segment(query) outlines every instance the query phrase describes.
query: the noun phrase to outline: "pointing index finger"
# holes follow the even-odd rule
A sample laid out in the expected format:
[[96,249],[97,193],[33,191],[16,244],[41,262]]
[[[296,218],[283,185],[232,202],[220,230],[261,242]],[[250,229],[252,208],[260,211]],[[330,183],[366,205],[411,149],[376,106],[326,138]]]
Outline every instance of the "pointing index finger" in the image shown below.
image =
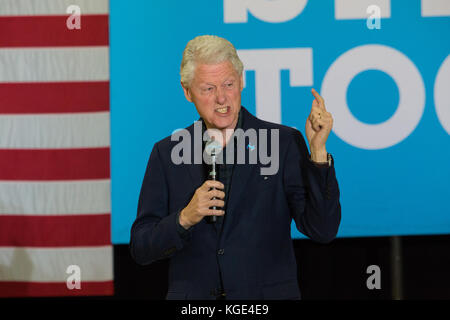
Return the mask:
[[324,100],[314,88],[313,87],[311,91],[316,100],[317,100],[319,107],[325,110],[325,105]]

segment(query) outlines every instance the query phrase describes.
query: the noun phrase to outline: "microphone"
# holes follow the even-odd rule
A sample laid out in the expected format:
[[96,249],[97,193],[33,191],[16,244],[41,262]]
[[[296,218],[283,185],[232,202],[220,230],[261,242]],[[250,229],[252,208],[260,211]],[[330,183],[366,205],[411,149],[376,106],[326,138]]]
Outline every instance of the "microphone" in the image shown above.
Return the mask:
[[[222,150],[222,145],[218,142],[214,140],[209,140],[211,141],[208,141],[205,147],[205,151],[208,156],[210,156],[211,160],[211,170],[209,173],[209,180],[217,181],[217,174],[216,167],[217,169],[216,158],[217,154],[219,154]],[[217,220],[217,216],[208,216],[207,218],[207,222],[211,223],[215,223]],[[210,209],[216,210],[217,208],[218,207],[214,206]],[[214,196],[212,199],[216,199]],[[215,189],[214,187],[211,189]]]

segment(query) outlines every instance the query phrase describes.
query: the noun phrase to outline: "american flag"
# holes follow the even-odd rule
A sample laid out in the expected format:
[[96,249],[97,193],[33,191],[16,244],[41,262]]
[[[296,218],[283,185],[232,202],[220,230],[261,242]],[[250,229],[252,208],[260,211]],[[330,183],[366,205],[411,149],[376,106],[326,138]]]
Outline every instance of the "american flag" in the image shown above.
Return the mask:
[[[113,256],[110,233],[110,126],[109,81],[109,0],[0,0],[0,297],[34,296],[111,295],[113,291]],[[81,15],[67,9],[71,6],[79,7]],[[74,279],[80,285],[78,289],[68,285]],[[79,272],[72,271],[69,266],[75,266]]]

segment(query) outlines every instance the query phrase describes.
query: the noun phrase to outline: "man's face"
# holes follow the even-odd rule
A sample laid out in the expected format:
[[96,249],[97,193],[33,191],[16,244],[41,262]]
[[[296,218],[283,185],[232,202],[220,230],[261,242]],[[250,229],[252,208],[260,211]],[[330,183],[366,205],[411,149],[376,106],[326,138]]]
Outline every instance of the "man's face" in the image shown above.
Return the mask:
[[241,106],[241,92],[243,88],[243,80],[241,75],[240,77],[228,60],[218,64],[198,64],[196,67],[193,80],[189,89],[183,86],[184,92],[187,100],[194,103],[199,114],[205,122],[208,129],[214,128],[219,130],[230,129],[234,129],[237,123],[239,113]]

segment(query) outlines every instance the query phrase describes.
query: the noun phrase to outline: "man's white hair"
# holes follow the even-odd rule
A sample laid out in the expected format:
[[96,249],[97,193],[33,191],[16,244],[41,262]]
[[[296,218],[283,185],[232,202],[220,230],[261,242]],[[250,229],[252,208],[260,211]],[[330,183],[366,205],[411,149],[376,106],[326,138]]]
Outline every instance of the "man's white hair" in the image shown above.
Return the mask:
[[235,47],[226,39],[212,35],[202,35],[190,40],[184,49],[180,72],[181,82],[186,88],[190,88],[191,83],[194,77],[195,68],[197,64],[217,64],[226,61],[230,61],[238,75],[241,76],[243,71],[243,64],[237,54]]

